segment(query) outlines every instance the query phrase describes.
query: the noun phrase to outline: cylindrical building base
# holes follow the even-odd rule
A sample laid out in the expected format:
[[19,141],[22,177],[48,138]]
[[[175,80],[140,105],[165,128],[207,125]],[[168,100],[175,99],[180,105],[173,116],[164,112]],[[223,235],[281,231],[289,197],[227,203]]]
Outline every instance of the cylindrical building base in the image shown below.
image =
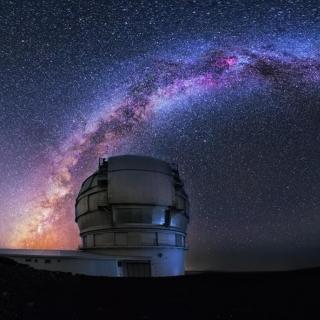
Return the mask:
[[118,276],[135,276],[131,274],[129,268],[134,268],[136,262],[136,267],[145,270],[144,272],[150,272],[150,275],[140,275],[143,276],[162,277],[169,276],[175,276],[184,275],[185,248],[170,248],[166,247],[154,248],[121,248],[99,249],[88,250],[88,252],[105,256],[116,256],[118,260]]

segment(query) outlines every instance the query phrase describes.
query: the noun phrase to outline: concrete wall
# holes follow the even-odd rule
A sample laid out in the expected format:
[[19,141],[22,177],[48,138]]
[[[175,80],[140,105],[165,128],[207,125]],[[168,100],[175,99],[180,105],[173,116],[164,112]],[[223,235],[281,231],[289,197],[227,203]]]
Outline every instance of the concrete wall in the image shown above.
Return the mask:
[[16,262],[26,264],[36,269],[53,271],[70,272],[74,274],[81,274],[95,276],[108,276],[115,277],[119,276],[118,272],[117,261],[116,259],[105,260],[83,259],[67,257],[48,257],[26,256],[8,256],[8,258],[13,258]]
[[[121,277],[127,273],[123,269],[127,262],[134,261],[150,262],[151,272],[151,276],[156,277],[184,275],[184,267],[185,249],[177,248],[159,247],[161,248],[132,248],[128,249],[124,248],[113,248],[102,250],[97,250],[101,254],[109,255],[111,258],[103,259],[92,257],[53,256],[27,254],[10,254],[2,255],[15,260],[18,263],[26,264],[36,269],[52,271],[69,272],[73,274],[81,274],[93,276],[100,276]],[[96,250],[89,250],[93,253]]]
[[[110,255],[117,256],[118,261],[125,260],[134,260],[133,256],[137,259],[151,262],[151,272],[152,276],[158,277],[169,276],[175,276],[184,275],[185,269],[184,265],[185,257],[185,250],[180,248],[168,248],[164,247],[162,248],[149,248],[151,249],[143,248],[132,248],[128,249],[124,248],[112,248],[104,250],[104,254],[108,254]],[[100,250],[96,251],[103,255],[103,250],[98,249]],[[94,248],[93,250],[90,250],[91,254],[95,252]],[[130,259],[127,258],[129,255]]]

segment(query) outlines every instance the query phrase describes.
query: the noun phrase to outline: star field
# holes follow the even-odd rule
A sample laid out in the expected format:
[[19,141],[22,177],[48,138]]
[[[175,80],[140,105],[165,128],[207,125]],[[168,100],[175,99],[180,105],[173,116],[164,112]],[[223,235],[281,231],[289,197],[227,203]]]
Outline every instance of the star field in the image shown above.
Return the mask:
[[97,168],[97,158],[122,153],[146,154],[177,163],[191,201],[192,217],[189,233],[190,248],[186,265],[194,269],[261,269],[284,268],[319,264],[320,156],[320,109],[319,96],[320,72],[319,5],[316,1],[256,2],[234,1],[112,1],[108,2],[54,1],[17,2],[8,0],[1,13],[0,78],[0,168],[3,175],[0,184],[0,245],[8,247],[47,248],[76,248],[78,244],[78,231],[74,221],[74,200],[83,179]]

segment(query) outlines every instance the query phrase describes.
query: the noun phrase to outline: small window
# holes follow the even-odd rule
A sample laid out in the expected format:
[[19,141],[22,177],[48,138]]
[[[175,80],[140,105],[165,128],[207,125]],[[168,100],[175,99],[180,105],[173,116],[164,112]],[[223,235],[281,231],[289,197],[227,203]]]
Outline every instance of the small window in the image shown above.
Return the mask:
[[35,261],[37,264],[38,260],[39,259],[34,259],[34,263]]
[[60,263],[62,261],[59,259],[57,259],[57,262]]
[[83,248],[86,248],[87,246],[87,236],[83,236],[82,239],[82,244]]
[[26,262],[30,262],[33,261],[29,258],[25,259]]
[[180,246],[179,247],[183,246],[183,236],[179,234],[176,234],[176,246]]
[[51,260],[49,259],[45,259],[44,263],[45,262],[47,264],[51,263]]

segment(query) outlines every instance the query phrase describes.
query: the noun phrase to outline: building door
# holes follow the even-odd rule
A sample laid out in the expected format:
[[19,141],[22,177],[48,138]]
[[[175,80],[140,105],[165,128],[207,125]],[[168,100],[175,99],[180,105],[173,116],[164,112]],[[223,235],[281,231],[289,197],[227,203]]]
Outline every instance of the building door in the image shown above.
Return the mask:
[[128,261],[128,260],[123,262],[123,273],[125,277],[151,277],[151,265],[150,261]]

